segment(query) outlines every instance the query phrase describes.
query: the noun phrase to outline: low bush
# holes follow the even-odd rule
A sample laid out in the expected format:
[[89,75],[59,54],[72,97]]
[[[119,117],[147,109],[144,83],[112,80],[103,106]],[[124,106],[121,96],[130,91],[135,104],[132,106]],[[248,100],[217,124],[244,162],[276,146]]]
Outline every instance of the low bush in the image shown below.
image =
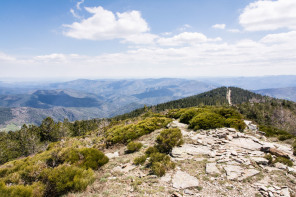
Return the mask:
[[135,165],[140,165],[144,164],[147,158],[147,156],[145,155],[137,157],[136,157],[133,162]]
[[238,111],[232,108],[227,108],[222,107],[215,109],[214,107],[213,111],[216,113],[221,115],[222,116],[227,119],[227,118],[242,119],[243,117]]
[[210,112],[207,112],[199,114],[192,119],[189,123],[189,128],[191,128],[195,130],[204,129],[204,130],[211,129],[220,128],[224,127],[225,123],[225,118],[222,116],[216,113]]
[[128,142],[127,149],[126,153],[133,153],[140,150],[142,148],[143,144],[139,142],[133,142],[133,141],[129,143]]
[[180,117],[180,122],[187,124],[189,124],[189,121],[195,116],[208,110],[201,108],[191,108],[189,109],[188,109],[182,113],[182,115]]
[[159,129],[164,127],[172,120],[167,118],[161,117],[151,117],[153,118],[148,118],[136,124],[125,125],[125,126],[121,125],[115,126],[109,129],[105,132],[106,142],[107,146],[112,145],[117,143],[121,143],[125,144],[142,136],[150,133],[157,129]]
[[281,140],[289,139],[293,138],[293,135],[292,135],[286,131],[278,129],[274,127],[261,125],[259,126],[259,130],[265,132],[265,135],[268,137],[277,137]]
[[85,169],[91,168],[91,169],[95,170],[107,163],[108,163],[109,160],[107,156],[106,156],[100,151],[96,149],[92,148],[81,148],[79,149],[75,148],[71,148],[69,149],[63,153],[62,159],[66,162],[71,163],[69,164],[74,164]]
[[145,154],[149,157],[152,153],[156,153],[159,152],[157,148],[155,147],[149,147],[145,152]]
[[84,190],[90,184],[94,181],[94,174],[92,170],[90,169],[87,170],[79,168],[75,166],[71,166],[66,164],[64,164],[52,169],[48,169],[44,172],[44,176],[47,181],[49,191],[46,191],[47,195],[50,196],[58,196],[66,193],[71,191],[75,192]]
[[150,155],[149,166],[151,166],[151,169],[152,173],[158,176],[163,176],[167,170],[175,168],[175,163],[171,161],[170,157],[168,155],[161,153],[154,153]]
[[284,157],[278,157],[272,162],[275,163],[279,162],[291,167],[293,166],[293,162],[290,160]]
[[44,196],[45,187],[42,183],[38,182],[37,182],[32,185],[17,185],[7,186],[2,182],[0,182],[0,193],[1,197],[32,197],[32,196],[36,197],[40,197]]
[[177,128],[173,128],[171,129],[166,129],[161,132],[157,137],[156,142],[157,143],[155,147],[159,152],[169,154],[174,146],[179,146],[183,144],[183,140],[181,131]]
[[225,126],[228,127],[234,128],[240,131],[243,131],[246,127],[246,125],[242,119],[231,118],[227,118],[225,121]]

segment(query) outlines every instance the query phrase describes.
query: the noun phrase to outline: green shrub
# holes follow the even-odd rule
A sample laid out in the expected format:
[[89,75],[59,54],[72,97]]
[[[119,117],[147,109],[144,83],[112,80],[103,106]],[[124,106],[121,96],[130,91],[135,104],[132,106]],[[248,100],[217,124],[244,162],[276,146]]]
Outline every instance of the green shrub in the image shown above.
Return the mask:
[[227,118],[225,122],[225,126],[228,127],[234,128],[240,131],[243,131],[246,127],[246,126],[243,120],[241,119],[231,118]]
[[193,108],[192,110],[192,108],[187,110],[183,113],[182,114],[180,118],[180,122],[187,124],[189,124],[189,121],[195,116],[200,113],[202,113],[206,111],[206,109],[198,108]]
[[167,117],[177,119],[179,119],[181,116],[187,109],[173,109],[169,111],[167,115]]
[[129,143],[128,142],[127,149],[126,153],[132,153],[138,151],[142,148],[143,144],[139,142],[133,142],[133,141]]
[[283,140],[285,138],[289,139],[293,137],[291,134],[286,131],[278,129],[274,127],[261,125],[259,126],[259,130],[265,132],[266,136],[269,137],[276,137],[285,136],[284,138],[282,137]]
[[135,165],[140,165],[144,164],[147,158],[147,156],[145,155],[137,157],[136,157],[133,162]]
[[241,119],[243,118],[241,114],[236,110],[231,108],[217,108],[219,109],[215,109],[214,112],[216,112],[216,113],[221,115],[222,116],[227,119],[228,118]]
[[121,143],[125,144],[142,136],[150,133],[157,129],[159,129],[165,127],[171,120],[167,118],[161,117],[151,117],[153,118],[148,118],[136,124],[125,125],[125,126],[121,125],[115,126],[109,129],[105,132],[106,142],[107,145],[112,145],[117,143]]
[[157,148],[155,147],[149,147],[145,152],[145,154],[149,157],[152,153],[156,153],[159,152]]
[[70,163],[70,164],[74,164],[78,166],[86,169],[91,168],[95,170],[107,163],[108,163],[109,160],[107,156],[106,156],[100,151],[96,149],[92,148],[83,148],[79,149],[75,148],[71,148],[64,152],[62,157],[64,161]]
[[177,128],[174,128],[170,129],[166,129],[161,132],[157,137],[156,142],[157,143],[156,148],[157,148],[159,152],[169,154],[174,146],[179,146],[183,144],[183,140],[181,131]]
[[225,118],[222,116],[218,114],[211,112],[207,112],[199,114],[196,116],[190,121],[189,128],[191,128],[195,130],[202,129],[206,130],[208,129],[212,129],[224,127],[225,123]]
[[47,169],[44,176],[45,176],[48,181],[48,185],[49,184],[47,188],[50,188],[50,191],[47,191],[47,194],[52,196],[56,195],[56,196],[64,194],[68,192],[73,191],[75,192],[84,190],[90,184],[94,181],[94,174],[92,170],[90,169],[86,170],[79,168],[75,166],[70,166],[66,164],[63,164],[51,170]]
[[32,197],[33,195],[33,191],[32,187],[28,186],[20,185],[11,186],[7,187],[3,182],[0,182],[0,193],[2,197]]
[[281,142],[282,141],[293,138],[293,136],[291,135],[282,135],[278,136],[278,138]]
[[168,155],[161,153],[152,153],[150,156],[149,164],[151,167],[152,173],[158,176],[163,176],[167,170],[172,169],[175,167],[175,163],[171,161],[170,157]]
[[2,182],[0,182],[0,196],[3,197],[41,197],[44,195],[45,187],[42,183],[38,182],[37,182],[32,185],[25,185],[27,186],[21,185],[17,185],[7,186]]
[[275,163],[279,162],[291,167],[293,166],[293,162],[290,160],[284,157],[278,157],[272,162]]

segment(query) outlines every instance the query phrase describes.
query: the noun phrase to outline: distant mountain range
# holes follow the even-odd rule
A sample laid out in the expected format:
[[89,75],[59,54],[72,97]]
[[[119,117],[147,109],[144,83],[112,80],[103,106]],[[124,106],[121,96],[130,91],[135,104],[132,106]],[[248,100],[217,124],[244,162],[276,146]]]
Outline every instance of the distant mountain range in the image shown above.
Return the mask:
[[220,77],[216,78],[181,79],[173,78],[149,79],[136,79],[114,80],[109,79],[101,80],[95,80],[81,79],[67,82],[45,83],[32,82],[20,83],[10,83],[0,82],[0,128],[12,123],[17,125],[21,125],[27,123],[39,124],[45,117],[50,116],[56,121],[62,121],[65,117],[71,121],[77,120],[97,118],[110,117],[129,112],[140,107],[154,105],[194,95],[208,91],[221,86],[234,86],[247,89],[259,94],[296,101],[296,88],[285,88],[296,86],[296,76],[267,76],[265,77],[234,77],[224,78]]
[[277,98],[289,100],[296,102],[296,87],[288,87],[284,88],[280,88],[264,89],[253,91],[260,94]]
[[55,121],[62,121],[65,117],[71,121],[85,119],[109,117],[125,113],[146,105],[152,105],[189,96],[210,90],[217,86],[198,81],[183,79],[165,79],[148,79],[126,80],[86,80],[82,79],[68,82],[58,83],[42,84],[38,86],[38,84],[10,84],[0,83],[0,107],[0,125],[4,126],[13,123],[19,125],[26,123],[30,123],[39,124],[45,117],[49,116],[53,117]]

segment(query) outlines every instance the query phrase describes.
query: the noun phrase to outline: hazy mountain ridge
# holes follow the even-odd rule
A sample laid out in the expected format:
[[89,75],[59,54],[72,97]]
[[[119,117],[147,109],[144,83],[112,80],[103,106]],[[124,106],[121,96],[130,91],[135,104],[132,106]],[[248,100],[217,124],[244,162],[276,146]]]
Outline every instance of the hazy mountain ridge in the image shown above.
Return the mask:
[[[62,121],[65,117],[72,121],[85,119],[109,117],[125,113],[146,105],[152,105],[196,94],[215,88],[215,86],[198,81],[182,79],[165,79],[111,80],[86,80],[82,79],[68,82],[48,84],[34,85],[30,88],[26,83],[24,86],[28,93],[3,95],[0,96],[0,106],[11,108],[12,112],[13,118],[9,117],[3,119],[2,124],[15,123],[19,124],[28,123],[32,123],[39,124],[45,116],[51,116],[56,121]],[[12,85],[8,83],[6,90],[10,88],[12,93],[18,90]],[[34,90],[35,87],[39,89]]]
[[254,92],[264,95],[265,95],[277,98],[282,99],[290,100],[295,102],[296,100],[296,87],[286,87],[284,88],[279,88],[265,89],[255,90]]

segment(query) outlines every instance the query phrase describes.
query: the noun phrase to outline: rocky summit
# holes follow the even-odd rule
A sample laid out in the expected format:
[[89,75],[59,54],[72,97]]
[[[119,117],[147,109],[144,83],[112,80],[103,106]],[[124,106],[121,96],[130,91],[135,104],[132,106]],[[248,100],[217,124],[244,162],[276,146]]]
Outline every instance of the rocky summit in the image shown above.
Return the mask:
[[[173,170],[169,170],[164,176],[158,177],[155,175],[151,175],[144,165],[137,166],[133,164],[133,159],[145,152],[145,148],[138,152],[131,154],[125,154],[125,146],[120,146],[109,149],[106,155],[110,158],[110,162],[103,167],[97,175],[99,178],[82,193],[68,194],[68,196],[125,196],[129,197],[140,196],[170,196],[175,197],[214,196],[245,196],[288,197],[296,195],[296,168],[295,166],[296,158],[293,154],[293,150],[290,145],[279,142],[274,142],[267,138],[249,121],[245,121],[247,127],[243,133],[231,128],[221,128],[209,130],[201,130],[195,131],[188,129],[188,125],[181,123],[176,119],[166,127],[180,129],[184,139],[184,143],[182,146],[174,147],[170,155],[171,160],[175,162],[176,166]],[[154,144],[156,136],[161,132],[161,128],[148,135],[140,137],[138,141],[144,144],[144,148]]]

